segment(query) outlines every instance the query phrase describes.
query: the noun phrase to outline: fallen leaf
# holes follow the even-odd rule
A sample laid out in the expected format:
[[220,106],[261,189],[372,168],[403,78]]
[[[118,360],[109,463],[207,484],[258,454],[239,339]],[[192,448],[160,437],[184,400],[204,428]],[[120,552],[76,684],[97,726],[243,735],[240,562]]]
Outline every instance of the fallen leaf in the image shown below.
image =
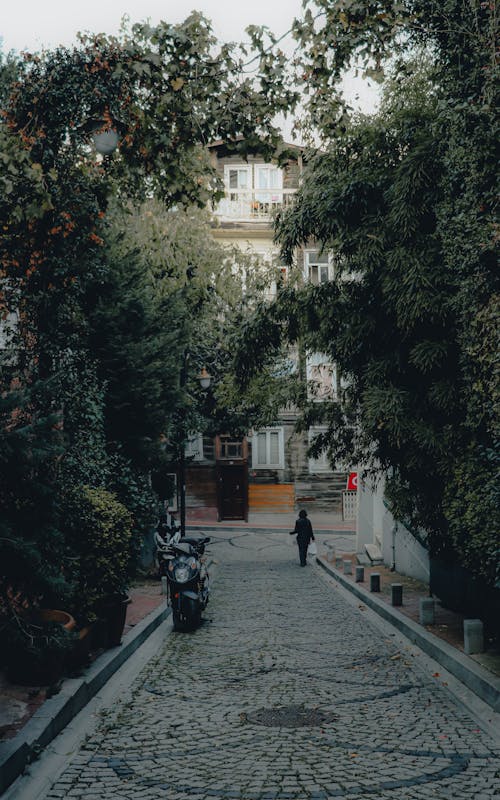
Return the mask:
[[433,677],[440,677],[440,673],[438,672],[437,672],[433,674]]

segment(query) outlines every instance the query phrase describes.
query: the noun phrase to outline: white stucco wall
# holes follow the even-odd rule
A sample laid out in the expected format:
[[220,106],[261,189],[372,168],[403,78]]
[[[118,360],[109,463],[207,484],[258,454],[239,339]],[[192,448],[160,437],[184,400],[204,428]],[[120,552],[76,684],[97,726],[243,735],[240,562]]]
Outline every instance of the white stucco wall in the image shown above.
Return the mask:
[[373,520],[374,496],[372,491],[362,481],[358,480],[358,511],[356,528],[357,538],[357,552],[361,553],[365,551],[365,544],[370,544],[375,542]]
[[392,515],[384,505],[383,486],[383,480],[375,489],[360,482],[358,494],[357,552],[364,552],[364,545],[368,543],[380,544],[384,564],[390,567],[394,564],[395,570],[401,574],[415,578],[424,582],[429,582],[429,561],[428,552],[401,523],[396,523]]

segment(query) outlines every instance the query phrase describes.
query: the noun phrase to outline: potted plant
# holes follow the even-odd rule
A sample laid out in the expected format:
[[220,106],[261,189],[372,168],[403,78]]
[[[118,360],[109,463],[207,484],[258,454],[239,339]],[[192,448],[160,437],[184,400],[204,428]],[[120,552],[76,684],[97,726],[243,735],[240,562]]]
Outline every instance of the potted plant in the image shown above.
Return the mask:
[[132,516],[118,500],[114,494],[104,489],[81,486],[68,497],[69,524],[68,539],[71,549],[71,577],[75,584],[74,601],[75,614],[82,625],[101,620],[102,646],[115,646],[120,643],[125,621],[127,605],[130,601],[127,595],[128,581],[128,570],[132,537]]
[[70,621],[63,622],[45,618],[43,612],[34,612],[29,618],[15,617],[10,620],[3,632],[3,640],[6,646],[3,660],[8,679],[14,683],[32,685],[51,685],[57,682],[63,675],[74,647],[76,635],[71,631],[75,621],[68,615]]

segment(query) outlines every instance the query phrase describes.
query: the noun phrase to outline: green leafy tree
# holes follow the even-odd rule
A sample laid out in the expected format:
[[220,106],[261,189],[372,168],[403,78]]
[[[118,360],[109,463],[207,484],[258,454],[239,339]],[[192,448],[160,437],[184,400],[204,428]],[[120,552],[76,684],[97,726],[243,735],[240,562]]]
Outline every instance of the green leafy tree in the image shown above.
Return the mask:
[[[488,399],[498,393],[491,345],[498,289],[495,250],[493,163],[497,122],[493,107],[494,64],[492,56],[495,11],[491,3],[381,2],[309,3],[304,19],[294,25],[303,53],[300,68],[309,88],[309,126],[321,135],[325,149],[310,160],[295,206],[277,222],[277,236],[290,262],[296,247],[313,239],[336,256],[337,279],[330,284],[282,293],[276,304],[257,319],[239,354],[238,369],[243,377],[259,366],[284,339],[331,354],[347,380],[341,403],[305,408],[304,424],[320,420],[329,426],[320,443],[334,459],[352,458],[388,475],[387,496],[395,516],[427,531],[432,553],[459,561],[492,585],[498,571],[498,517],[495,491],[497,420]],[[341,73],[354,59],[380,80],[389,72],[380,113],[372,119],[354,119],[340,96],[337,84]],[[427,57],[415,56],[416,47],[425,47]]]
[[[151,283],[156,301],[156,313],[165,335],[169,338],[172,363],[166,367],[164,376],[177,383],[177,396],[173,395],[167,406],[176,413],[164,424],[163,432],[169,440],[179,428],[182,416],[188,430],[203,431],[210,435],[224,431],[244,433],[252,426],[272,420],[289,395],[289,379],[285,390],[285,380],[274,363],[264,378],[259,378],[243,393],[235,380],[232,355],[233,342],[251,311],[278,278],[278,270],[274,265],[264,263],[253,254],[234,246],[223,245],[214,240],[211,215],[208,211],[194,207],[169,209],[159,201],[149,201],[134,209],[129,209],[116,216],[117,246],[125,262],[132,257],[138,259],[139,268]],[[208,393],[201,393],[197,377],[204,366],[212,376],[212,386]],[[187,355],[185,392],[179,386],[181,367],[185,352]]]

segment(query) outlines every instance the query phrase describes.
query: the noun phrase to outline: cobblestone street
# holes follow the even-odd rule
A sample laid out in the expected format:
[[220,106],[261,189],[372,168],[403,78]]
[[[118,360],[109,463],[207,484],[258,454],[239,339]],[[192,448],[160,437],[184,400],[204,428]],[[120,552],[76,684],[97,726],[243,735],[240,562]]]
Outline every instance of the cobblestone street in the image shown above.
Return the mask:
[[368,622],[363,610],[347,602],[340,590],[333,589],[312,565],[300,569],[295,548],[284,546],[285,535],[237,534],[231,540],[217,539],[209,548],[218,563],[205,623],[193,634],[172,634],[118,705],[104,715],[96,732],[86,741],[46,797],[109,800],[188,800],[324,800],[341,797],[375,800],[418,798],[480,800],[500,795],[498,749],[467,713],[459,708],[439,682],[416,667],[408,651],[403,650]]

